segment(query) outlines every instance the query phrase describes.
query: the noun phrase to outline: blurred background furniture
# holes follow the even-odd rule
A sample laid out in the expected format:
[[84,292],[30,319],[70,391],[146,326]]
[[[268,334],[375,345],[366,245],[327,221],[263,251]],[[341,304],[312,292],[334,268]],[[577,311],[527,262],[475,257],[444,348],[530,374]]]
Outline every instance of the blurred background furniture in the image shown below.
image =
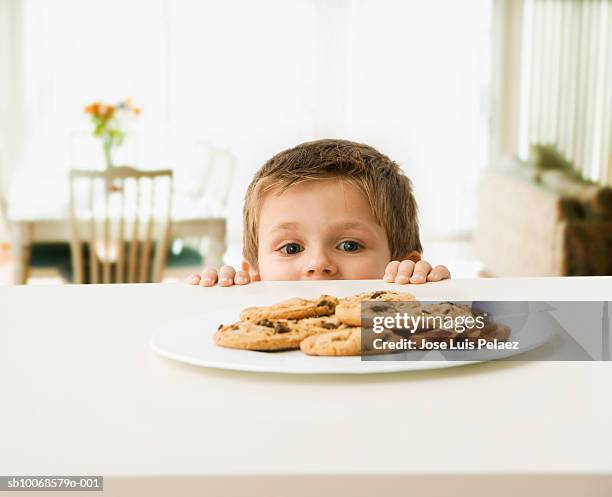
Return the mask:
[[[165,260],[166,267],[165,276],[170,279],[182,279],[192,272],[200,270],[205,264],[217,267],[222,265],[227,246],[227,205],[230,188],[235,177],[236,156],[228,149],[200,141],[196,143],[196,159],[178,168],[173,170],[173,192],[171,206],[171,228],[169,248]],[[30,269],[45,268],[45,272],[35,271],[43,278],[68,282],[74,280],[70,251],[71,236],[70,211],[70,173],[53,170],[20,169],[13,172],[6,198],[0,198],[11,238],[13,282],[24,285],[32,274]],[[89,156],[79,155],[72,136],[71,141],[71,160],[75,164],[83,164]]]
[[[69,178],[65,176],[47,175],[24,170],[14,172],[7,202],[7,217],[11,233],[14,265],[14,281],[19,284],[25,284],[27,280],[32,246],[41,243],[69,243],[71,239],[69,200]],[[203,197],[175,191],[173,195],[171,217],[171,239],[189,239],[202,240],[204,263],[217,267],[221,266],[226,248],[226,228],[227,220],[224,205],[212,205]],[[36,203],[30,200],[36,197]],[[173,263],[178,258],[174,256]]]
[[111,168],[105,171],[71,170],[70,200],[71,250],[75,283],[130,283],[161,282],[164,269],[169,241],[173,174],[171,170],[142,171],[123,166]]
[[474,239],[477,253],[483,263],[485,272],[492,276],[559,276],[612,275],[612,188],[581,180],[563,170],[541,169],[535,164],[510,161],[506,168],[490,169],[483,174],[478,187],[477,222]]

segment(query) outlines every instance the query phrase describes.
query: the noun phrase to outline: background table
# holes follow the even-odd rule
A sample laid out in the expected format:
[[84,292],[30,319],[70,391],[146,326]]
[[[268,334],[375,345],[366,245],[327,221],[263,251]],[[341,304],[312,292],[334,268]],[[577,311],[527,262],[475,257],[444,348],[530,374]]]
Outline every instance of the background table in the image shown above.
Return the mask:
[[[7,213],[15,261],[14,283],[24,283],[31,247],[35,243],[71,242],[69,203],[70,198],[68,177],[56,176],[43,177],[32,172],[16,172],[13,178],[7,201]],[[171,238],[199,237],[209,239],[206,257],[206,264],[215,267],[221,267],[226,249],[226,218],[223,209],[208,202],[206,198],[192,197],[179,191],[174,191],[171,218]]]
[[[177,284],[39,287],[0,287],[0,474],[104,474],[106,495],[353,495],[467,495],[610,496],[612,491],[612,362],[499,362],[428,371],[360,376],[307,376],[243,373],[193,367],[165,359],[150,350],[148,343],[154,328],[164,319],[204,315],[208,309],[275,301],[297,293],[341,292],[390,287],[381,282],[262,282],[242,287],[208,289]],[[419,296],[435,298],[460,294],[472,299],[609,300],[612,295],[612,278],[543,278],[456,280],[405,288]],[[202,318],[203,329],[212,326]]]

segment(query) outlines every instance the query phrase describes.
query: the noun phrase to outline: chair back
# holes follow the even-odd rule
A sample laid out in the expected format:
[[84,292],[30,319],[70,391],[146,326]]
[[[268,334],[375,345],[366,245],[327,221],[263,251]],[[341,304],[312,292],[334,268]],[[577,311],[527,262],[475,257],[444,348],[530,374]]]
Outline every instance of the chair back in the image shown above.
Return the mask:
[[78,283],[131,283],[158,282],[162,279],[170,237],[173,182],[173,172],[169,170],[145,171],[123,166],[104,171],[84,170],[72,170],[70,176],[70,200],[71,246],[74,281]]

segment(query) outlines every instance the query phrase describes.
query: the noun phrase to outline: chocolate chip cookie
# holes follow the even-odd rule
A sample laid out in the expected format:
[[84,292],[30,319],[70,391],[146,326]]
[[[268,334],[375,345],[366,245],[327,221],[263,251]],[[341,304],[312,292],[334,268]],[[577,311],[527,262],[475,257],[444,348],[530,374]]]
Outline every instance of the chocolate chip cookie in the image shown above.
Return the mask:
[[452,338],[453,340],[459,334],[451,330],[435,329],[428,330],[413,334],[409,338],[416,350],[421,349],[425,347],[425,343],[438,342],[443,342],[450,343]]
[[[449,302],[442,302],[440,303],[422,305],[421,314],[425,319],[422,319],[417,327],[417,331],[422,331],[429,330],[441,327],[446,330],[453,329],[456,325],[462,328],[454,330],[464,334],[471,338],[478,338],[482,330],[473,323],[473,314],[471,309],[468,305]],[[466,318],[469,318],[471,325],[467,325]],[[425,318],[430,317],[430,319]]]
[[241,321],[258,321],[264,319],[274,320],[279,319],[300,319],[312,317],[332,315],[338,302],[338,298],[328,295],[322,295],[317,299],[311,300],[296,298],[281,302],[271,306],[250,307],[243,310],[240,315]]
[[392,291],[376,291],[374,292],[368,292],[341,299],[335,310],[335,315],[338,320],[350,326],[361,326],[361,304],[365,301],[381,301],[381,310],[371,309],[376,312],[385,312],[384,306],[383,302],[415,301],[415,297],[411,294]]
[[349,327],[342,330],[313,335],[303,340],[300,344],[300,349],[305,353],[309,355],[326,356],[352,356],[361,354],[361,327]]
[[301,326],[305,327],[314,331],[317,333],[324,333],[333,331],[337,331],[348,327],[346,324],[342,323],[334,316],[322,316],[320,317],[306,318],[298,321]]
[[231,348],[265,351],[270,351],[298,349],[301,341],[317,332],[304,326],[300,326],[296,320],[287,320],[283,319],[273,320],[264,318],[257,321],[243,321],[228,325],[221,325],[214,336],[215,343],[220,346]]
[[[300,349],[305,353],[309,355],[328,356],[347,356],[381,354],[388,354],[394,351],[374,345],[374,340],[379,339],[383,342],[397,342],[402,338],[389,331],[380,334],[366,333],[363,338],[361,327],[346,327],[346,328],[335,331],[313,335],[301,342]],[[364,337],[368,343],[361,342]]]

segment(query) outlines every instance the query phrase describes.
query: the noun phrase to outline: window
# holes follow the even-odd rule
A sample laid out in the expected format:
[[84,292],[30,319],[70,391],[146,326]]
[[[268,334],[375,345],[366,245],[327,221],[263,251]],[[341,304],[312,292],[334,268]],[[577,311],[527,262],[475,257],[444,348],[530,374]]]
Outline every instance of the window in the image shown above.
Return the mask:
[[521,95],[518,155],[523,159],[529,158],[530,144],[552,144],[571,161],[584,178],[612,185],[611,137],[612,127],[612,10],[609,1],[601,0],[589,1],[525,0],[523,11],[523,28],[521,68]]

